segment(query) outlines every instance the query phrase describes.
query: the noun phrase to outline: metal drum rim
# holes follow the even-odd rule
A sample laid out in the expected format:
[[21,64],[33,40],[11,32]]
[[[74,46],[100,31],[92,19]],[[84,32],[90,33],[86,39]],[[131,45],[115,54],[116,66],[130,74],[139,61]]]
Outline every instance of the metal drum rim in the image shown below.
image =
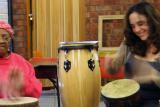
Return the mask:
[[78,49],[87,49],[98,48],[98,41],[83,41],[79,42],[60,42],[60,46],[59,46],[58,50],[65,50]]
[[[117,97],[112,97],[104,95],[103,91],[102,93],[103,87],[102,87],[101,93],[102,97],[109,99],[115,100],[118,99],[116,100],[121,99],[126,99],[132,96],[133,96],[139,92],[140,88],[140,87],[139,83],[132,79],[118,79],[114,81],[121,80],[131,80],[135,82],[136,84],[137,82],[137,90],[135,90],[135,92],[127,96],[121,97],[119,97],[115,98]],[[106,83],[106,85],[107,85],[107,84]]]

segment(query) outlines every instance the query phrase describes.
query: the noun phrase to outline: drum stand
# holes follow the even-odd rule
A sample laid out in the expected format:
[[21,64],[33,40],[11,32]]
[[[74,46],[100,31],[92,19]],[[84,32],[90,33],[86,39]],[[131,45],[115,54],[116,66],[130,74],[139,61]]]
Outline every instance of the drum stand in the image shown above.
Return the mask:
[[57,95],[58,107],[60,107],[60,97],[59,90],[58,81],[58,77],[56,77],[56,80],[52,78],[50,78],[48,79],[52,82],[56,89],[57,93]]
[[53,64],[51,65],[42,65],[34,66],[36,73],[36,77],[42,79],[46,79],[46,78],[50,80],[53,84],[53,86],[55,86],[57,93],[57,95],[58,107],[60,107],[60,97],[59,90],[58,81],[57,68],[57,64]]

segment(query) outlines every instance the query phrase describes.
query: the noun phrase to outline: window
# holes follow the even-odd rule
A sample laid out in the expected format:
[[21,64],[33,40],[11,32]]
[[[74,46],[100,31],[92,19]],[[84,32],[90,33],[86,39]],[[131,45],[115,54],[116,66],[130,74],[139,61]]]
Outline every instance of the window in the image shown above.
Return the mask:
[[101,51],[107,51],[112,53],[113,51],[113,54],[116,50],[117,52],[118,46],[119,48],[121,42],[123,38],[123,33],[122,35],[123,29],[123,21],[124,15],[101,15],[100,17],[99,15],[98,24],[98,33],[99,49]]
[[0,20],[3,20],[11,24],[12,20],[11,15],[11,0],[0,0],[0,11],[1,9],[0,14]]

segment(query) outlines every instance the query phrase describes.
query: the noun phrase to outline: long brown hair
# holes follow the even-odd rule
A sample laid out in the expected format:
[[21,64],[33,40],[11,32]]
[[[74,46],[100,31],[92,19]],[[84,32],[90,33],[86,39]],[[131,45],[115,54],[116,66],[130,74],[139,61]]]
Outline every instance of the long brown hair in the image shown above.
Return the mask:
[[[160,50],[160,15],[159,13],[150,3],[142,1],[143,2],[140,2],[136,4],[129,8],[129,9],[125,17],[125,26],[124,33],[125,37],[126,45],[129,46],[130,49],[132,53],[142,56],[145,56],[146,54],[146,50],[147,52],[148,46],[150,46],[152,43],[157,49],[158,50],[154,53],[158,53]],[[137,12],[139,14],[143,15],[147,18],[147,22],[149,26],[150,31],[149,38],[148,36],[147,40],[143,41],[132,31],[132,28],[130,24],[129,18],[130,14],[134,13],[132,12]]]

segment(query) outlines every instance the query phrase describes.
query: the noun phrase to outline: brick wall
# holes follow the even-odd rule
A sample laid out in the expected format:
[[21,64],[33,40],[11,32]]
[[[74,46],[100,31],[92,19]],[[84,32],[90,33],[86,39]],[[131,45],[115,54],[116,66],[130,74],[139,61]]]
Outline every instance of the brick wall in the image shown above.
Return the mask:
[[14,52],[15,52],[21,55],[26,58],[27,58],[28,54],[27,56],[27,30],[26,17],[27,19],[26,12],[26,0],[12,0],[12,9],[13,13],[12,11],[13,15],[13,27],[15,32],[14,43]]

